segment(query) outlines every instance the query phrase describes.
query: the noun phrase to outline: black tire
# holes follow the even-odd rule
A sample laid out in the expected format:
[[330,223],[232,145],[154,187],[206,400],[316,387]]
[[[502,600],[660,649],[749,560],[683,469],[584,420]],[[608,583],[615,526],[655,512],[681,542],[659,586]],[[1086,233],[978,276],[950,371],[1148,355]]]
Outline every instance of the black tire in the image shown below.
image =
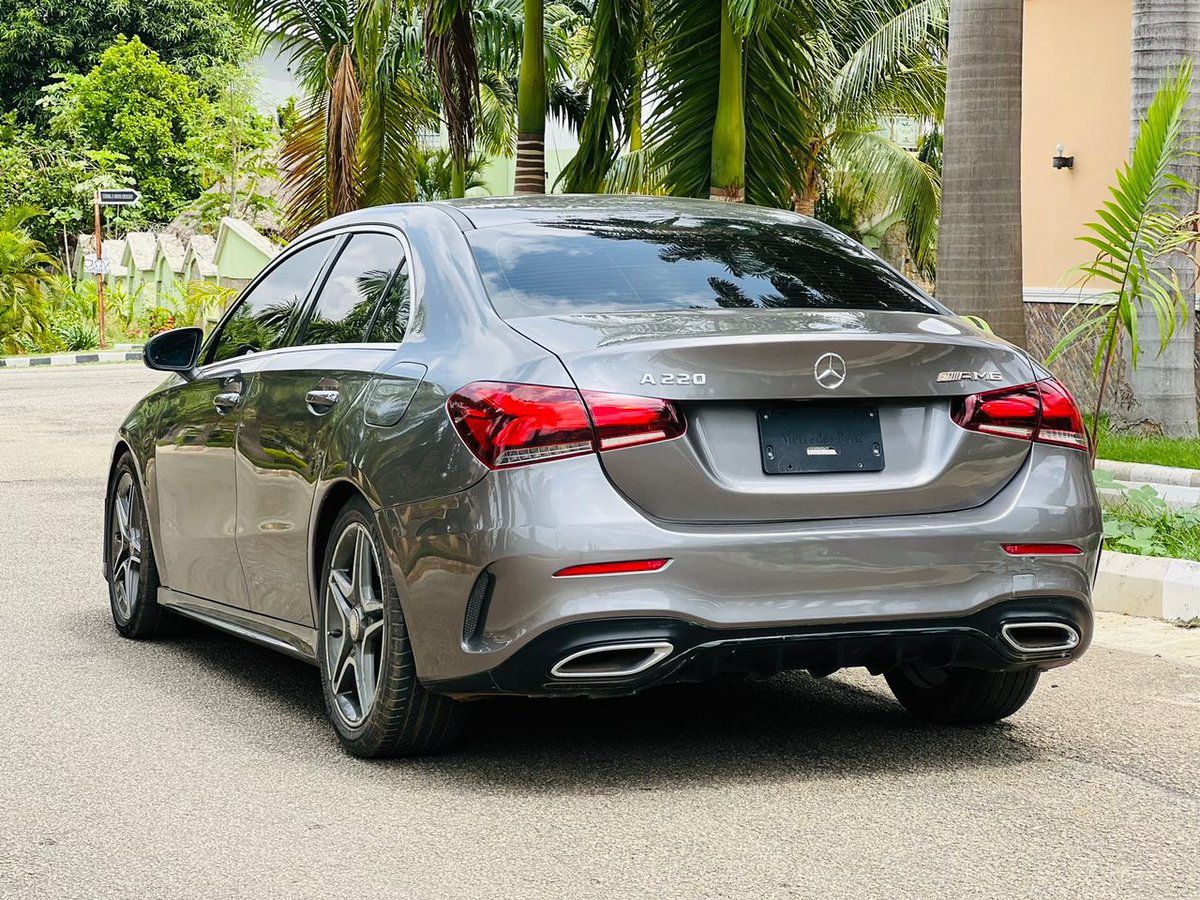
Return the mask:
[[127,452],[119,459],[110,476],[106,498],[104,544],[105,573],[109,591],[110,608],[116,629],[123,637],[140,640],[163,636],[171,631],[175,620],[174,614],[157,603],[157,591],[160,585],[139,477],[131,456]]
[[[326,711],[343,746],[352,755],[368,758],[430,755],[448,750],[460,736],[467,716],[464,704],[426,690],[417,677],[410,641],[396,586],[382,548],[385,544],[369,505],[357,497],[344,506],[332,529],[322,562],[318,614],[318,656]],[[342,567],[348,541],[358,541],[364,533],[371,538],[375,572],[368,578]],[[358,660],[364,661],[363,671],[373,670],[369,708],[364,713],[361,695],[368,694],[358,680]],[[332,595],[335,565],[340,585],[351,584],[352,590],[340,588],[337,598]],[[361,552],[355,548],[353,566],[358,567]],[[331,672],[339,676],[336,688]]]
[[1004,672],[996,672],[956,667],[931,667],[908,665],[885,674],[889,686],[899,702],[915,717],[924,721],[943,724],[972,725],[998,722],[1019,710],[1027,701],[1037,684],[1040,672],[1034,669]]

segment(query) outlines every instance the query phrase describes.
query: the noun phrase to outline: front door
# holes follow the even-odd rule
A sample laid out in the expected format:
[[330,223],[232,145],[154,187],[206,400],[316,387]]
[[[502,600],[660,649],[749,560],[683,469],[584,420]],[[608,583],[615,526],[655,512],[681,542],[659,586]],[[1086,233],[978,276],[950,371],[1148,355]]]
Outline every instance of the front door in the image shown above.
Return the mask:
[[236,606],[246,606],[246,591],[235,543],[236,493],[234,455],[236,432],[247,374],[235,358],[206,368],[195,380],[179,384],[163,393],[153,472],[159,532],[158,536],[163,583],[176,591]]
[[335,243],[328,239],[298,249],[282,258],[241,297],[205,349],[200,369],[193,381],[182,381],[165,393],[156,442],[154,482],[164,586],[180,592],[242,608],[248,608],[246,584],[236,542],[237,498],[235,447],[245,405],[256,372],[296,329],[310,289]]

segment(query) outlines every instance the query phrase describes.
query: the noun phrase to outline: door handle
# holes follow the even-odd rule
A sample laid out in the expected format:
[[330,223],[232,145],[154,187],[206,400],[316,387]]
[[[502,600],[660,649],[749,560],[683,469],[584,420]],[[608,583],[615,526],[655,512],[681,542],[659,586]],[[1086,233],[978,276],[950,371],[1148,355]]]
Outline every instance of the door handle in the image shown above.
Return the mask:
[[240,402],[241,396],[240,391],[232,391],[228,392],[222,392],[215,395],[213,401],[217,411],[223,414],[228,412]]
[[305,402],[311,412],[316,415],[320,415],[329,411],[339,401],[339,392],[335,390],[310,390],[305,397]]

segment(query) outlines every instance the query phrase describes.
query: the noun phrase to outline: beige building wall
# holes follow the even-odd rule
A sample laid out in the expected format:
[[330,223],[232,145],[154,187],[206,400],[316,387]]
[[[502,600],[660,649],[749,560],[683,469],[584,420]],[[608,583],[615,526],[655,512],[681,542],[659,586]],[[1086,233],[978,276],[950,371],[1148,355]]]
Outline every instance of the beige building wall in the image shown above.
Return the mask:
[[[1073,281],[1068,271],[1092,258],[1087,245],[1076,240],[1106,197],[1118,167],[1127,160],[1130,140],[1132,0],[1026,0],[1024,27],[1024,79],[1022,147],[1024,284],[1027,299],[1048,299]],[[1073,170],[1056,170],[1051,167],[1056,145],[1061,143],[1076,162]]]

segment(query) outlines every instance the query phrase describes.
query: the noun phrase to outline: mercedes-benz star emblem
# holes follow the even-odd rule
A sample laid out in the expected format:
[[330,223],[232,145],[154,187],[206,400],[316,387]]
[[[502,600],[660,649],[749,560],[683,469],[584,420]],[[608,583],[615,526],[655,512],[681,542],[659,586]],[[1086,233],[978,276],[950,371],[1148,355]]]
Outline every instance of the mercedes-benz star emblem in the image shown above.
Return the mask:
[[835,389],[843,383],[846,377],[846,365],[844,359],[837,353],[829,352],[819,357],[814,366],[814,374],[818,384],[827,389]]

